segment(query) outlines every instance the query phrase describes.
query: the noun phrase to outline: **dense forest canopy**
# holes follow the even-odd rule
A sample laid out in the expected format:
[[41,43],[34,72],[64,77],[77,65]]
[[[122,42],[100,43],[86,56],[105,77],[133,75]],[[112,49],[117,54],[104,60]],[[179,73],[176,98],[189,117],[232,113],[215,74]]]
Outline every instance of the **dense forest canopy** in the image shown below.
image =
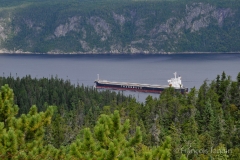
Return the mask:
[[125,96],[121,93],[112,92],[108,90],[99,92],[98,90],[80,85],[74,85],[57,77],[35,79],[30,76],[22,77],[0,77],[0,83],[1,87],[0,96],[0,155],[1,159],[150,159],[169,159],[179,160],[194,159],[198,160],[219,159],[226,159],[237,160],[240,156],[240,71],[235,80],[228,76],[224,71],[221,75],[217,75],[216,79],[211,81],[204,81],[202,85],[199,89],[194,88],[187,94],[181,94],[177,92],[171,87],[167,89],[157,98],[147,97],[145,103],[138,103],[135,98]]
[[56,53],[73,53],[77,54],[88,53],[88,54],[109,53],[113,54],[120,53],[169,53],[190,52],[240,52],[239,41],[240,34],[239,30],[240,1],[234,0],[223,0],[219,1],[213,0],[66,0],[13,0],[9,1],[5,0],[1,0],[0,13],[0,53],[47,53],[51,54]]

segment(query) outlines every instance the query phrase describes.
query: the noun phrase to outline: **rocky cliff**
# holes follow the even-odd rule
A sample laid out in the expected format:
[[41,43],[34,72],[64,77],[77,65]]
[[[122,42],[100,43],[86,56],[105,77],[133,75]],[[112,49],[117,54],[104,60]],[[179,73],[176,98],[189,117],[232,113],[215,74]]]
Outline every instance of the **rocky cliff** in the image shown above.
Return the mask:
[[105,3],[104,7],[99,5],[86,9],[86,6],[82,6],[83,2],[74,6],[63,4],[42,3],[25,5],[18,5],[14,7],[1,7],[0,12],[0,40],[0,52],[5,53],[47,53],[51,54],[60,53],[82,53],[86,54],[109,53],[115,54],[122,53],[167,53],[190,52],[240,52],[240,27],[238,2],[231,3],[219,4],[207,2],[184,2],[152,1],[148,2],[131,2],[119,5],[113,2],[109,3]]

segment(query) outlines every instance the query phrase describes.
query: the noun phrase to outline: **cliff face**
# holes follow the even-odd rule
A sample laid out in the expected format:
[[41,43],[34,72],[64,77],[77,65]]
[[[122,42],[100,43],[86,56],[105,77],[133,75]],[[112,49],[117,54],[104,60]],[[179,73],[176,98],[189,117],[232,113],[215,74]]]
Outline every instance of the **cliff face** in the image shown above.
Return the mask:
[[17,10],[6,9],[0,11],[6,13],[0,19],[0,48],[3,53],[11,52],[18,53],[28,52],[55,53],[156,53],[179,52],[236,52],[240,51],[239,39],[240,35],[240,24],[238,16],[239,12],[238,7],[224,6],[220,6],[209,3],[198,2],[190,3],[178,3],[177,1],[173,3],[165,2],[137,2],[122,6],[105,9],[93,9],[84,12],[80,9],[64,11],[56,7],[50,5],[46,8],[40,5],[30,6]]

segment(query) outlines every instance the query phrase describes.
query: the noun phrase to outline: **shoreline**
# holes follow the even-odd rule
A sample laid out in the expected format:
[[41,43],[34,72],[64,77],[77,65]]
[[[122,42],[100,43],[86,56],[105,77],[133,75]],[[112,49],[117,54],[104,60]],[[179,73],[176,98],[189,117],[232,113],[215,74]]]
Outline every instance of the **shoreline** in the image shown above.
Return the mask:
[[102,52],[97,53],[89,52],[71,52],[67,53],[53,52],[42,53],[34,52],[2,52],[0,49],[0,55],[32,55],[36,54],[35,55],[45,54],[43,55],[164,55],[181,54],[240,54],[240,50],[239,52],[164,52],[146,53],[141,52],[137,53],[120,53]]

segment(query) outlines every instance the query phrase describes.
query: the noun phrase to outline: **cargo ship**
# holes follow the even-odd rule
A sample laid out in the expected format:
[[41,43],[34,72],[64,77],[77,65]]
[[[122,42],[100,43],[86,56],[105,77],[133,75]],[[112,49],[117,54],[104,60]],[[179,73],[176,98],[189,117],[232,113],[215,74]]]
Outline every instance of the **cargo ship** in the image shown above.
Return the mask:
[[177,78],[177,74],[176,72],[174,73],[175,77],[167,81],[168,83],[168,85],[146,84],[137,83],[123,82],[117,82],[113,81],[101,80],[98,73],[97,78],[98,76],[97,80],[94,81],[95,85],[96,88],[101,89],[106,89],[121,90],[125,90],[141,92],[152,93],[157,93],[159,94],[167,88],[172,87],[177,91],[181,92],[182,93],[186,93],[188,92],[188,88],[185,88],[182,83],[181,80],[181,76],[178,76]]

